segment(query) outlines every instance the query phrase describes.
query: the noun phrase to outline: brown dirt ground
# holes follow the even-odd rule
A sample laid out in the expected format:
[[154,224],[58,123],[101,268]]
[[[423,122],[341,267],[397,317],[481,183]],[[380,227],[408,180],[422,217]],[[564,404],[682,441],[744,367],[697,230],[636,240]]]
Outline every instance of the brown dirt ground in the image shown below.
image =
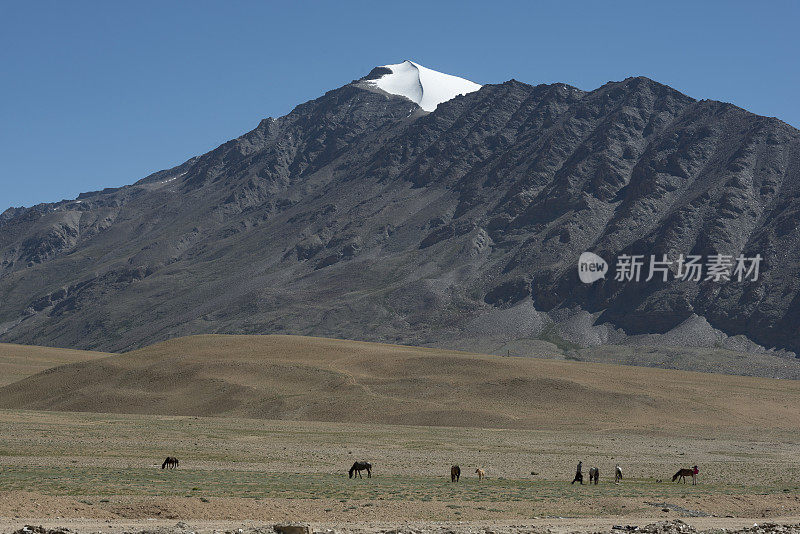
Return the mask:
[[[183,521],[198,522],[197,528],[220,521],[231,527],[244,522],[306,521],[341,530],[361,521],[370,528],[410,522],[432,526],[440,521],[489,526],[519,525],[544,526],[554,524],[576,529],[656,518],[685,518],[689,510],[741,525],[742,518],[775,520],[800,516],[800,446],[789,432],[730,433],[709,431],[689,436],[650,431],[502,430],[236,419],[18,411],[0,410],[0,525],[32,524],[89,525],[101,520],[114,525],[146,525]],[[603,477],[599,486],[570,486],[575,459],[600,466]],[[699,486],[656,482],[657,478],[668,479],[678,466],[696,463],[702,467]],[[345,472],[354,458],[368,458],[375,464],[373,479],[347,480]],[[168,453],[183,459],[178,471],[161,471],[158,463]],[[464,479],[455,486],[447,480],[450,463],[460,463]],[[608,477],[615,463],[621,463],[627,478],[617,486]],[[487,470],[488,478],[480,483],[473,474],[477,465]]]

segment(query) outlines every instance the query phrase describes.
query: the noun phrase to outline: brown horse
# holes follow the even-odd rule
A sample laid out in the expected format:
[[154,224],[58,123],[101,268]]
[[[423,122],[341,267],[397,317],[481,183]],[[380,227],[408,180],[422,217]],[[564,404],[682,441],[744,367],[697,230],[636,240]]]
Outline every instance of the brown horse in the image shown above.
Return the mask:
[[371,463],[363,461],[356,461],[353,465],[348,472],[350,478],[354,478],[354,473],[358,475],[359,478],[364,478],[360,475],[362,470],[366,470],[369,478],[371,478]]
[[482,469],[478,468],[475,472],[478,476],[479,480],[482,480],[485,476],[485,471]]
[[179,460],[175,457],[168,456],[163,463],[161,467],[163,469],[168,469],[166,468],[172,469],[177,468],[179,465]]
[[461,471],[459,466],[457,465],[453,465],[450,472],[451,476],[451,482],[458,482],[460,478]]
[[673,483],[677,480],[683,479],[683,482],[686,483],[686,476],[691,476],[693,481],[693,485],[696,485],[697,483],[696,477],[699,472],[697,465],[696,465],[689,469],[681,468],[672,478]]
[[598,484],[599,478],[599,468],[595,467],[591,467],[589,471],[589,477],[590,481],[589,482],[590,484],[594,483],[596,485]]

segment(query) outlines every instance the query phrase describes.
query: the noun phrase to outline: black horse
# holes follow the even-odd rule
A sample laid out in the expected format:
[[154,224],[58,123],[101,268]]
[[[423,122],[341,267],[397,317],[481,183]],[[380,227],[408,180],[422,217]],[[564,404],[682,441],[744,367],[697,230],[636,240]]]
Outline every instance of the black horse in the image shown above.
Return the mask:
[[354,478],[354,473],[358,475],[359,478],[364,478],[360,475],[362,470],[366,470],[368,474],[368,478],[371,478],[371,463],[367,462],[355,461],[348,473],[350,478]]
[[453,465],[450,472],[451,476],[451,482],[458,482],[460,478],[461,471],[459,466],[457,465]]
[[179,465],[179,461],[178,459],[174,457],[168,456],[163,463],[161,468],[164,469],[168,468],[173,469],[178,467]]

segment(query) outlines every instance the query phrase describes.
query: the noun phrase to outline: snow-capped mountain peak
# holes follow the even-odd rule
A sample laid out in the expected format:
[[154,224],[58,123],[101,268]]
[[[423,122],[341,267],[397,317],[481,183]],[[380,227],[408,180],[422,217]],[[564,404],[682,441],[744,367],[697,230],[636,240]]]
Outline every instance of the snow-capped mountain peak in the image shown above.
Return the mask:
[[[388,93],[407,97],[419,105],[424,111],[434,111],[438,105],[455,97],[479,90],[481,85],[459,77],[446,74],[430,69],[411,61],[407,60],[401,63],[382,66],[382,75],[373,79],[365,80],[365,82]],[[384,68],[391,72],[386,73]]]

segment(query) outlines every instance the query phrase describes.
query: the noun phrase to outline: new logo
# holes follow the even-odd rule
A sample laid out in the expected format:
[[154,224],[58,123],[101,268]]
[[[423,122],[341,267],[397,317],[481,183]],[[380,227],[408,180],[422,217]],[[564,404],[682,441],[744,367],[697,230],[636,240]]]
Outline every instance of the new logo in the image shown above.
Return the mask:
[[605,277],[605,276],[608,271],[608,263],[601,257],[591,252],[585,252],[580,255],[578,266],[578,274],[581,282],[589,284],[595,281]]

